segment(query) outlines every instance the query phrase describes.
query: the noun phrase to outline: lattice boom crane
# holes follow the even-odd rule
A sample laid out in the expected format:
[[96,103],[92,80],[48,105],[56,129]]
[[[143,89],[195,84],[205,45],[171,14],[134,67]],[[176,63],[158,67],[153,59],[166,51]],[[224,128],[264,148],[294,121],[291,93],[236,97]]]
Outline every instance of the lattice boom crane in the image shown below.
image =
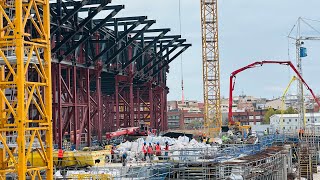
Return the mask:
[[218,0],[200,0],[201,4],[201,15],[202,37],[202,49],[203,71],[204,104],[205,108],[204,112],[205,116],[204,118],[205,122],[204,125],[209,137],[216,136],[219,134],[222,124],[222,118],[220,106],[220,70],[219,59],[218,36],[218,15],[217,6]]
[[[50,13],[49,0],[1,0],[0,3],[0,76],[0,108],[1,112],[0,129],[0,179],[5,179],[9,173],[15,179],[23,180],[28,178],[37,179],[53,179],[53,167],[52,120],[52,98],[51,75],[51,58],[50,35]],[[33,152],[38,152],[45,165],[39,166],[31,166],[30,161]]]

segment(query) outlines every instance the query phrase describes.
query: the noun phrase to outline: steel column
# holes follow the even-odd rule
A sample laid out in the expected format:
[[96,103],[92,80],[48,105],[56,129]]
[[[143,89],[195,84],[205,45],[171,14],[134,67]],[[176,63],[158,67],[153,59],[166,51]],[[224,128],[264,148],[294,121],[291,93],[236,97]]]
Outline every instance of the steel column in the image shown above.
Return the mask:
[[137,112],[137,122],[140,123],[140,107],[141,109],[140,102],[140,89],[138,86],[137,91],[137,95],[136,96],[137,102],[136,106]]
[[152,83],[149,83],[149,96],[150,112],[150,125],[153,129],[154,128],[156,127],[155,123],[154,114],[154,103],[153,94],[153,90]]
[[118,96],[119,90],[119,81],[116,75],[115,80],[115,98],[116,104],[115,102],[116,116],[116,128],[117,130],[120,126],[120,122],[119,107],[119,94]]
[[95,72],[97,73],[96,76],[96,90],[97,106],[97,124],[98,126],[96,127],[98,132],[98,141],[102,142],[102,128],[101,130],[102,124],[102,102],[101,98],[102,100],[101,85],[101,73],[99,72]]
[[58,97],[58,104],[57,108],[58,112],[58,122],[59,126],[58,131],[58,148],[61,149],[62,147],[63,131],[62,133],[63,128],[64,120],[63,122],[62,111],[62,96],[61,98],[62,92],[62,86],[61,82],[62,78],[61,71],[61,65],[60,63],[56,65],[58,70],[58,82],[57,80],[58,85],[58,89],[57,93]]
[[[73,84],[73,104],[74,102],[73,109],[73,141],[76,148],[80,147],[79,146],[79,140],[80,134],[77,133],[81,133],[77,131],[78,129],[78,112],[77,89],[77,70],[75,66],[72,67],[73,71],[73,76],[72,80]],[[72,127],[69,128],[72,129]]]
[[134,113],[134,99],[133,84],[133,80],[134,79],[130,78],[130,96],[129,94],[130,100],[130,125],[131,127],[135,126],[135,122],[134,115],[135,111]]

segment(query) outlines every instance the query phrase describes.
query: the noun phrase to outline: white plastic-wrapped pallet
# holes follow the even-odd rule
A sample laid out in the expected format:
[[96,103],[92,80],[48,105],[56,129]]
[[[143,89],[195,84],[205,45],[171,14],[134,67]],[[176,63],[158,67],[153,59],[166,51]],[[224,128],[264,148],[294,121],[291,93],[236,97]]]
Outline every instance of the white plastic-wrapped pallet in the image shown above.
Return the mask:
[[120,144],[118,148],[118,150],[123,150],[121,151],[125,150],[130,151],[132,146],[132,143],[128,141],[125,142]]
[[161,137],[160,144],[161,145],[165,145],[165,144],[167,141],[169,145],[172,145],[176,143],[177,141],[178,140],[168,137]]
[[138,142],[132,142],[131,149],[132,152],[141,152],[142,150],[142,144],[139,146]]
[[185,143],[189,143],[190,139],[186,136],[179,136],[178,139],[179,142]]
[[228,179],[233,180],[243,180],[244,179],[241,175],[231,174],[228,178]]

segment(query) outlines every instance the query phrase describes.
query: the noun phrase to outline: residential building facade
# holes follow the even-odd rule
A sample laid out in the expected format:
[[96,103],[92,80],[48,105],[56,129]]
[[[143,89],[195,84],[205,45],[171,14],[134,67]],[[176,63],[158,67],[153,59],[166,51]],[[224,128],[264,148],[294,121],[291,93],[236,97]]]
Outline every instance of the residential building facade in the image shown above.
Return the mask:
[[233,113],[233,120],[237,122],[241,122],[242,125],[257,125],[262,124],[264,117],[264,116],[267,111],[266,109],[259,109],[252,111],[234,112]]
[[[301,119],[299,115],[300,114],[274,114],[274,115],[270,117],[270,124],[271,128],[275,131],[278,130],[278,132],[283,133],[297,133],[300,129],[304,127],[304,123]],[[306,113],[305,115],[306,127],[315,127],[318,132],[320,130],[320,126],[316,127],[315,126],[320,123],[320,113]]]
[[181,110],[178,109],[174,110],[168,111],[167,116],[168,114],[168,128],[171,129],[199,129],[203,127],[204,119],[204,115],[203,113],[199,113],[189,112],[185,110]]

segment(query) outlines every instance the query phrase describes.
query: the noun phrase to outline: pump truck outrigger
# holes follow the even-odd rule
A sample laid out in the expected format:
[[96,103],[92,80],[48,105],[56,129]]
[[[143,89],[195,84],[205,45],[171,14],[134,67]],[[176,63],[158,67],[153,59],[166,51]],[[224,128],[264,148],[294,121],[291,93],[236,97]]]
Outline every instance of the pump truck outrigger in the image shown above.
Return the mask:
[[243,71],[244,71],[251,68],[260,67],[264,65],[265,64],[276,64],[289,66],[295,73],[300,80],[308,90],[309,90],[315,101],[318,105],[320,108],[320,103],[318,99],[315,95],[313,91],[308,85],[295,67],[292,63],[291,61],[278,61],[269,60],[265,61],[259,61],[255,62],[236,70],[231,73],[230,78],[229,97],[229,104],[228,123],[228,127],[222,127],[222,131],[224,129],[231,129],[236,132],[241,131],[244,129],[249,129],[252,127],[247,125],[241,126],[241,122],[235,122],[233,119],[232,105],[233,103],[233,92],[235,85],[235,83],[236,75]]

